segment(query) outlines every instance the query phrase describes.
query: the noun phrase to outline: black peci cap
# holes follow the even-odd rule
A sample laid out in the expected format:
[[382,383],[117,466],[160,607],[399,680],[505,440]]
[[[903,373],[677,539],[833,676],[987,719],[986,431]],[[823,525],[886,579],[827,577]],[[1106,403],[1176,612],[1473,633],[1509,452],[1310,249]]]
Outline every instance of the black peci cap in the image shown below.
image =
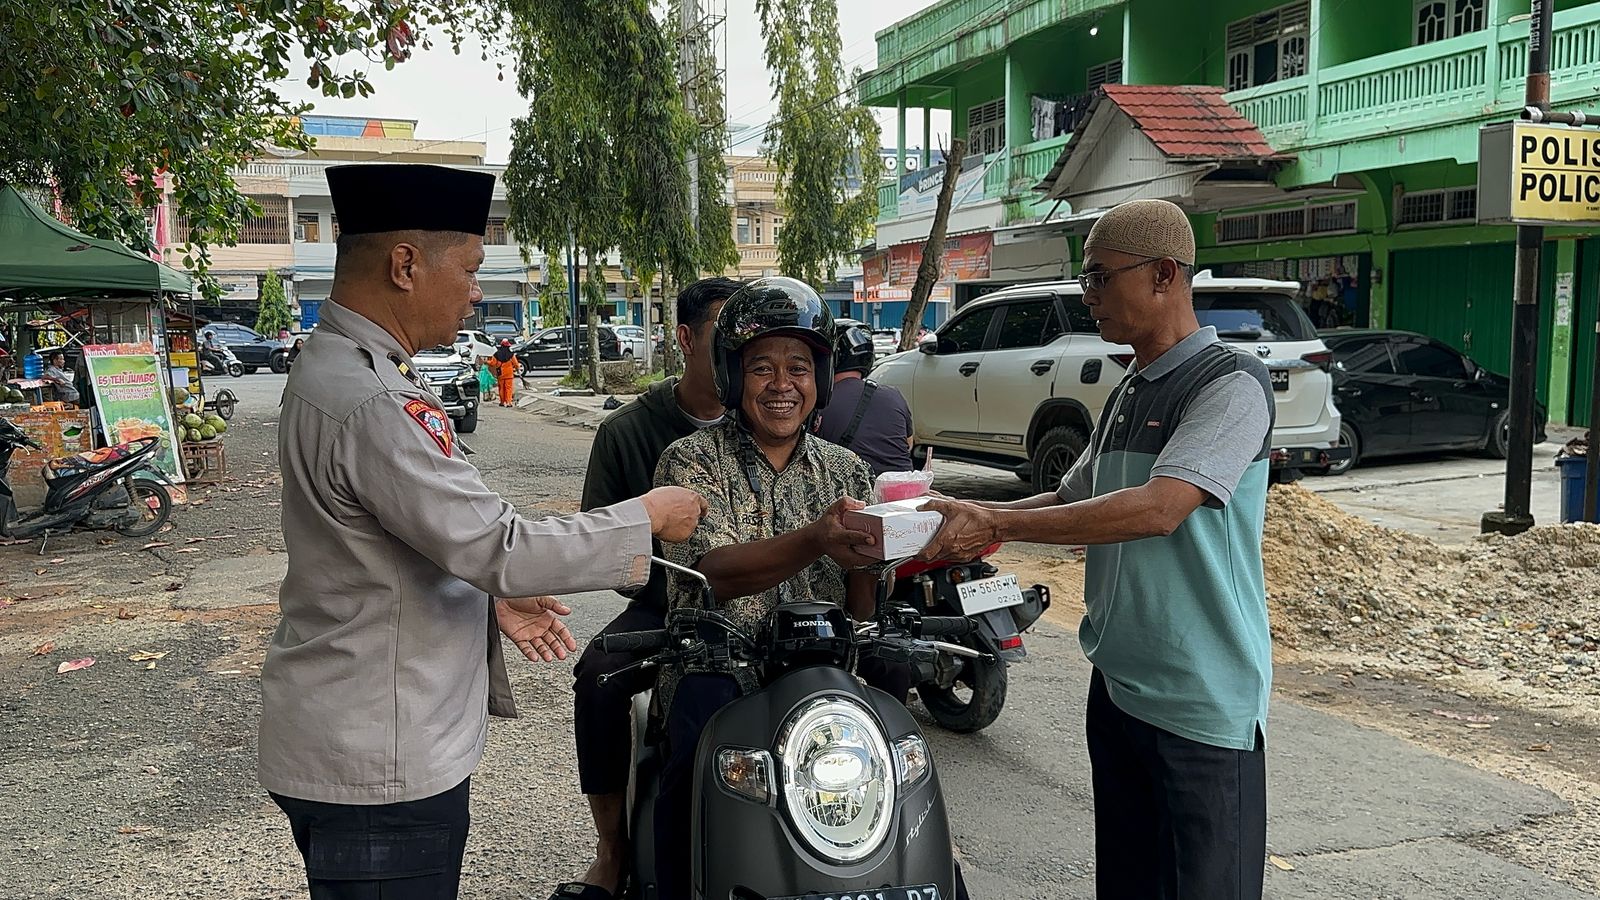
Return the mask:
[[491,174],[431,165],[401,164],[338,165],[325,170],[341,234],[365,234],[407,230],[458,232],[481,236],[485,234],[495,179]]

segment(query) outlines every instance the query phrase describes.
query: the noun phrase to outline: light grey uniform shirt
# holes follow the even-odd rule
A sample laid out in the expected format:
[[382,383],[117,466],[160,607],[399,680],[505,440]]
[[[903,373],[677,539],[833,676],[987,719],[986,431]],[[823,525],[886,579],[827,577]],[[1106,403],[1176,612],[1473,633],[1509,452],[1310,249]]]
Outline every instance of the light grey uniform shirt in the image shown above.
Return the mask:
[[370,320],[328,301],[315,336],[308,340],[289,377],[279,422],[283,530],[290,563],[279,593],[282,616],[262,670],[263,714],[259,738],[259,778],[268,791],[305,800],[350,804],[385,804],[425,798],[450,790],[473,772],[484,750],[489,715],[516,716],[490,598],[638,588],[648,579],[651,536],[648,512],[638,499],[580,515],[529,521],[487,487],[466,458],[436,397],[396,365],[410,359],[397,341]]

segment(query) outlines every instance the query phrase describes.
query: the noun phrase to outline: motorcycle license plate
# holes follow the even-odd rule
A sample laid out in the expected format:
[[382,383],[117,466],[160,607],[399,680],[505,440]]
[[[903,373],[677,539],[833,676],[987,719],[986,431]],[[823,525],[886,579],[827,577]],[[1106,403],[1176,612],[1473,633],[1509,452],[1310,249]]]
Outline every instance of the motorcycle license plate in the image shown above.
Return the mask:
[[770,900],[943,900],[936,885],[923,885],[908,887],[895,887],[835,893],[813,893],[802,895],[770,898]]
[[1002,574],[993,577],[960,583],[956,586],[964,614],[971,616],[994,610],[1020,605],[1025,600],[1017,578],[1014,574]]

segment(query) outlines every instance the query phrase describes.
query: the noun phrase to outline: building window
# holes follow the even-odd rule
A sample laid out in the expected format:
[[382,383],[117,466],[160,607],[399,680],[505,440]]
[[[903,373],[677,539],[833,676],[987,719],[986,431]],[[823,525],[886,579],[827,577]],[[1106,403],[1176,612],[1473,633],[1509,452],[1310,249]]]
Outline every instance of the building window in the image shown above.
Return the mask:
[[970,107],[967,114],[968,153],[981,153],[986,155],[998,152],[1005,148],[1005,100],[1004,97]]
[[762,221],[758,218],[754,224],[754,243],[758,245],[763,244],[762,236],[763,232],[762,225]]
[[736,243],[742,245],[746,245],[750,243],[751,234],[750,221],[748,217],[741,216],[736,218]]
[[773,242],[777,243],[780,237],[783,225],[783,218],[779,217],[774,220],[772,230]]
[[291,231],[289,217],[288,198],[283,196],[249,195],[249,198],[261,208],[261,215],[247,217],[241,225],[238,244],[287,244],[291,242]]
[[1476,187],[1410,192],[1401,195],[1396,218],[1398,226],[1421,226],[1443,224],[1467,223],[1476,222]]
[[1416,0],[1414,7],[1414,31],[1415,43],[1419,45],[1448,39],[1482,30],[1486,23],[1485,0]]
[[1251,242],[1315,235],[1350,233],[1356,230],[1356,200],[1350,200],[1309,206],[1229,215],[1219,215],[1215,226],[1217,243],[1222,244]]
[[320,243],[320,221],[318,213],[296,213],[295,241],[299,242],[314,243]]
[[1089,67],[1086,72],[1086,83],[1088,91],[1092,91],[1106,84],[1122,84],[1122,60],[1118,58],[1098,65]]
[[505,245],[509,244],[505,217],[488,218],[484,240],[484,245]]
[[1229,24],[1226,33],[1227,57],[1227,90],[1240,90],[1304,75],[1306,71],[1310,12],[1309,0],[1302,0]]
[[337,215],[330,216],[330,221],[331,241],[337,242],[340,235],[340,230]]

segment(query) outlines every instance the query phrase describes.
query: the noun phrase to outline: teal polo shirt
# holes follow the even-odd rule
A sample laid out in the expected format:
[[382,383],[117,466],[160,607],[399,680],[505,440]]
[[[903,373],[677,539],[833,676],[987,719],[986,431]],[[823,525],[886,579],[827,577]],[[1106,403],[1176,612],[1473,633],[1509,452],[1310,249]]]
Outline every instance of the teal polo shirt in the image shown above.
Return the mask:
[[1261,547],[1269,469],[1274,404],[1268,369],[1258,360],[1225,344],[1209,326],[1190,335],[1143,370],[1132,365],[1103,411],[1088,448],[1063,479],[1057,494],[1068,503],[1143,485],[1154,477],[1171,477],[1196,485],[1207,498],[1170,536],[1087,548],[1084,616],[1079,634],[1083,651],[1103,676],[1111,700],[1128,715],[1183,737],[1214,746],[1251,751],[1264,736],[1271,677],[1271,648]]

